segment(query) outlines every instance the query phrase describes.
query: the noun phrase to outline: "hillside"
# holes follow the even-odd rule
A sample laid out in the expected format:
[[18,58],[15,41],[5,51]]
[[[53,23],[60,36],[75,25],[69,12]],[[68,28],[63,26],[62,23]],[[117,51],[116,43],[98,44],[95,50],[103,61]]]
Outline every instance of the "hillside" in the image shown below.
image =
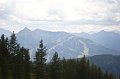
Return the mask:
[[119,56],[109,55],[95,55],[97,56],[93,56],[89,58],[91,62],[102,68],[104,71],[109,71],[107,72],[112,73],[118,76],[120,73],[120,54]]

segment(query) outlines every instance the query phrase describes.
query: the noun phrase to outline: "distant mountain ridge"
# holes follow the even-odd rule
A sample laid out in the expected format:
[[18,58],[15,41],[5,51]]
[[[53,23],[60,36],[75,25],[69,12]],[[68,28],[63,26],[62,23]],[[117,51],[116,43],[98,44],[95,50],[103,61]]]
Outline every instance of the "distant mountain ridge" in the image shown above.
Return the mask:
[[[94,36],[94,33],[92,38],[91,35],[90,35],[86,33],[82,36],[78,34],[79,35],[76,35],[64,32],[52,32],[39,29],[37,29],[33,31],[32,31],[27,28],[25,28],[16,34],[18,42],[25,47],[30,49],[31,53],[32,54],[30,54],[32,58],[34,58],[35,50],[38,48],[39,42],[41,39],[43,40],[45,45],[47,48],[47,56],[46,56],[48,60],[52,57],[55,51],[57,51],[59,55],[61,58],[64,57],[69,59],[70,58],[76,58],[80,57],[84,55],[92,56],[94,55],[107,54],[120,55],[120,51],[113,48],[114,49],[109,48],[109,46],[105,45],[102,43],[95,40],[93,40],[95,36],[100,36],[101,38],[101,35],[99,35],[103,33],[99,33],[97,35],[97,32]],[[116,39],[113,40],[115,40],[120,38],[120,35],[118,36],[115,35]],[[115,34],[111,35],[114,36],[114,35]],[[105,38],[107,36],[106,34]]]
[[5,34],[6,37],[7,35],[7,37],[11,35],[12,32],[11,31],[0,28],[0,35]]
[[120,35],[117,31],[117,33],[115,32],[111,32],[102,31],[95,33],[91,34],[85,33],[79,33],[74,35],[78,36],[89,39],[95,42],[104,46],[105,47],[110,48],[108,49],[119,50],[120,52]]
[[118,76],[120,75],[120,55],[116,56],[115,55],[111,55],[107,54],[109,55],[97,55],[90,57],[89,58],[90,62],[91,62],[102,68],[102,70],[106,71],[115,75]]

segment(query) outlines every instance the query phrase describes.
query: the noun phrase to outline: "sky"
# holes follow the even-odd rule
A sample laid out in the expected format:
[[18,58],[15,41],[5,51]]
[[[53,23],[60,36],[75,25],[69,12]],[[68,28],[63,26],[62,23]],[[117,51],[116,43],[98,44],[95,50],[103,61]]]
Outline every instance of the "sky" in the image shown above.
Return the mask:
[[59,31],[74,32],[72,33],[79,32],[94,32],[103,30],[108,31],[120,31],[120,0],[0,0],[0,28],[1,28],[13,31],[13,30],[17,32],[24,28],[25,27],[27,27],[32,30],[37,29],[37,28],[40,29],[52,31]]

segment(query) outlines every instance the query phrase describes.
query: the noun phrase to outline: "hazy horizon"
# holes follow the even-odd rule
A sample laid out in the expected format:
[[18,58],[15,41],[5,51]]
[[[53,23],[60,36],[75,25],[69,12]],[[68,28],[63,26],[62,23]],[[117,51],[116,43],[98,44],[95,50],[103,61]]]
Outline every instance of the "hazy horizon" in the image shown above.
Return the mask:
[[11,30],[2,28],[0,28],[0,30],[4,31],[2,30],[10,31],[12,33],[14,31],[15,33],[19,33],[21,31],[25,29],[29,29],[30,31],[41,30],[51,32],[61,32],[72,33],[70,34],[74,33],[73,34],[81,33],[85,33],[92,34],[104,31],[106,32],[110,32],[119,33],[120,31],[114,30],[109,31],[105,30],[93,31],[87,32],[83,31],[77,32],[70,32],[64,31],[60,30],[62,31],[56,31],[58,30],[55,31],[42,29],[39,28],[31,29],[27,27],[25,27],[17,31],[16,30]]

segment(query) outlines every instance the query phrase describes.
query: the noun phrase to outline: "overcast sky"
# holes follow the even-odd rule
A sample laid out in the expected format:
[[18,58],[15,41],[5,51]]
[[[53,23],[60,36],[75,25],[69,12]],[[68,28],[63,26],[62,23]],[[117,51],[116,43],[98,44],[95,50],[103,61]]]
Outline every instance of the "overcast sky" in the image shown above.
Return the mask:
[[14,31],[12,30],[18,31],[24,28],[24,27],[28,27],[29,29],[33,30],[37,28],[46,30],[57,31],[76,32],[87,32],[104,30],[109,31],[119,30],[120,32],[120,0],[0,0],[0,28],[8,29],[9,30]]

